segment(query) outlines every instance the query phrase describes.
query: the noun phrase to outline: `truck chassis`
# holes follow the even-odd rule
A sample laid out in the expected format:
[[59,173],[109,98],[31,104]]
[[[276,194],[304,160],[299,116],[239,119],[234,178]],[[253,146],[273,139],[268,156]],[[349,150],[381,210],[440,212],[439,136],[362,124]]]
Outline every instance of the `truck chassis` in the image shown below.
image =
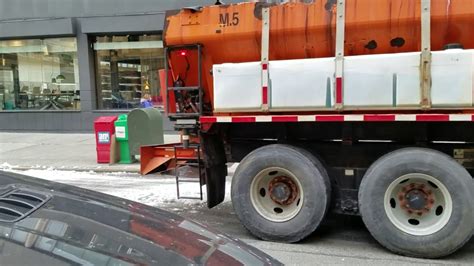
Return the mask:
[[[416,105],[409,107],[397,104],[380,106],[369,104],[357,106],[345,105],[345,27],[346,0],[328,1],[329,7],[336,9],[335,56],[326,61],[332,61],[334,68],[327,80],[326,106],[284,105],[284,110],[273,109],[271,68],[279,63],[270,61],[270,4],[260,3],[255,5],[261,21],[261,62],[249,62],[246,69],[259,81],[252,83],[252,106],[246,103],[244,93],[235,101],[235,93],[243,88],[234,78],[224,80],[223,73],[236,76],[232,71],[232,65],[213,66],[213,70],[200,68],[210,58],[202,58],[204,46],[199,43],[166,46],[166,70],[161,74],[167,113],[176,123],[175,127],[182,132],[183,142],[179,147],[187,150],[188,165],[197,165],[200,171],[197,177],[200,185],[206,185],[208,207],[212,208],[224,200],[228,162],[240,162],[232,179],[231,196],[235,212],[245,227],[253,234],[262,239],[274,241],[297,242],[314,232],[330,211],[351,215],[360,215],[371,234],[378,242],[395,253],[415,257],[436,258],[448,255],[460,248],[471,238],[474,230],[474,182],[472,176],[474,168],[474,115],[472,107],[457,103],[448,108],[433,105],[432,80],[439,77],[432,74],[431,29],[430,0],[421,0],[420,6],[421,38],[419,60],[415,69],[419,70],[419,86],[409,94],[420,98]],[[148,172],[167,163],[176,166],[176,179],[179,184],[180,159],[175,146],[174,164],[168,157],[155,159],[168,147],[142,147],[142,168]],[[210,91],[204,89],[202,82],[210,74],[215,82],[214,91],[221,89],[220,101],[211,102]],[[184,83],[186,79],[173,72],[178,64],[187,75],[191,68],[196,75],[194,87]],[[199,27],[199,8],[183,12],[191,21],[186,27]],[[459,49],[463,46],[449,44],[447,48]],[[463,57],[461,53],[450,61],[460,61]],[[397,87],[397,76],[393,75],[393,88]],[[240,81],[250,85],[244,76]],[[215,34],[224,33],[220,28]],[[411,90],[412,84],[405,89]]]

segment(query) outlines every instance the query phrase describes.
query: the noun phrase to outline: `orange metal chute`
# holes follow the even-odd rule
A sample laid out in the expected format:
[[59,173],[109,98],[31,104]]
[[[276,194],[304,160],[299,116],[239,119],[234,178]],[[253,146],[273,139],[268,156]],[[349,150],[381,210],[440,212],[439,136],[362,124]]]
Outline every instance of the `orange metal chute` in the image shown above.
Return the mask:
[[174,143],[170,144],[157,145],[145,146],[140,146],[140,174],[145,175],[155,171],[162,171],[169,170],[175,167],[176,162],[174,158],[177,158],[184,161],[188,159],[193,159],[197,157],[197,153],[195,149],[191,148],[176,148],[176,155],[175,152],[175,146],[179,146],[181,143]]
[[[213,86],[211,69],[213,64],[260,61],[260,43],[262,23],[259,14],[265,3],[241,3],[237,4],[208,6],[198,10],[183,9],[179,13],[169,14],[166,19],[165,40],[167,46],[199,43],[203,45],[203,66],[202,77],[206,102],[213,103]],[[345,55],[380,54],[419,51],[421,45],[420,0],[346,0],[345,43]],[[270,6],[270,60],[334,57],[336,32],[335,28],[336,18],[335,0],[322,0],[308,4],[302,3],[288,3]],[[474,49],[474,0],[431,0],[431,24],[432,28],[431,43],[432,50],[442,50],[445,44],[460,43],[467,49]],[[172,72],[182,73],[188,66],[175,55],[171,54]],[[196,77],[197,68],[190,68],[188,77]],[[191,66],[197,65],[190,57]]]

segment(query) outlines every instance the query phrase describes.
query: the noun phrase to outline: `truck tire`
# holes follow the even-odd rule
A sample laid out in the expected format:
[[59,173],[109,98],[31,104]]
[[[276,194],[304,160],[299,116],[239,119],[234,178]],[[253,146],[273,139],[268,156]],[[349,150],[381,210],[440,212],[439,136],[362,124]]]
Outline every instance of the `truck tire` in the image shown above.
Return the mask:
[[372,235],[381,245],[398,254],[415,257],[430,258],[439,258],[450,254],[463,246],[472,236],[474,220],[474,203],[472,187],[472,178],[468,172],[452,158],[440,152],[422,148],[405,148],[390,153],[382,157],[372,164],[366,173],[361,183],[359,191],[359,206],[363,221]]
[[287,145],[274,144],[259,148],[247,155],[241,162],[236,170],[232,182],[231,194],[233,206],[236,214],[245,227],[254,235],[265,240],[288,242],[297,242],[314,232],[325,216],[329,206],[331,190],[329,178],[322,164],[308,152],[302,149]]

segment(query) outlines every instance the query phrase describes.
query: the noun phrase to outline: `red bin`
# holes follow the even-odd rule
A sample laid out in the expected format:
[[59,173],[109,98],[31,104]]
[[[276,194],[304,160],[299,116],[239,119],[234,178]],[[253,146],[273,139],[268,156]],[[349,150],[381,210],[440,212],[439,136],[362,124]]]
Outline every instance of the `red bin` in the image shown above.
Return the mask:
[[115,128],[114,123],[117,119],[117,116],[103,116],[97,118],[94,122],[94,127],[96,143],[97,159],[97,163],[110,163],[110,151],[112,136],[115,132]]

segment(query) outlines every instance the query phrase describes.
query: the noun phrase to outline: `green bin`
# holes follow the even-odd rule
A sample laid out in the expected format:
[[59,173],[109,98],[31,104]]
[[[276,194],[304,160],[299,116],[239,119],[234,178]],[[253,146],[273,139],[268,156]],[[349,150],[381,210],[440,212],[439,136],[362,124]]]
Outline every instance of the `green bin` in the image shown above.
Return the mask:
[[13,101],[11,100],[6,100],[4,106],[5,106],[5,110],[13,110],[15,109],[15,105]]
[[140,146],[151,145],[156,145],[164,143],[163,127],[163,118],[160,111],[154,108],[145,108],[141,109],[135,109],[130,112],[128,116],[129,141],[130,151],[132,155],[140,155]]
[[120,159],[119,163],[124,164],[129,164],[133,162],[132,157],[130,153],[129,142],[129,133],[127,121],[127,114],[121,114],[115,122],[115,137],[119,145]]

